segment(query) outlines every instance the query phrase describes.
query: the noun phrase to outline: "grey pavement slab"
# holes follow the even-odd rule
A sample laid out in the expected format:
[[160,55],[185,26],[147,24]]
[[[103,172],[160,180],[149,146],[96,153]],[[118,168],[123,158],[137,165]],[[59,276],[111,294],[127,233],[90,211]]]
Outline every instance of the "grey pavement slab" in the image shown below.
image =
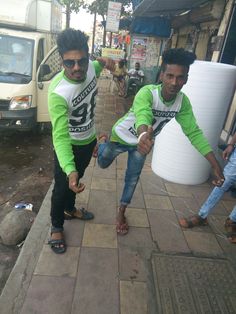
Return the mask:
[[127,246],[121,246],[119,249],[119,276],[120,280],[133,281],[140,281],[147,282],[149,277],[152,276],[149,265],[151,257],[151,254],[152,250],[142,247],[131,247]]
[[157,244],[159,248],[162,252],[176,252],[189,253],[190,251],[177,220],[175,215],[173,211],[167,210],[148,210],[148,215],[150,223],[151,231],[153,239]]
[[33,276],[23,307],[20,313],[23,314],[31,314],[29,313],[40,314],[42,313],[47,314],[66,314],[70,313],[72,304],[74,285],[75,287],[75,278],[66,277],[64,276],[60,277],[46,276]]
[[191,257],[177,256],[171,256],[159,254],[153,255],[153,272],[154,272],[157,297],[158,313],[169,314],[187,314],[191,313],[198,314],[213,313],[232,314],[236,312],[236,293],[235,286],[236,274],[227,260],[217,259]]
[[71,314],[96,314],[100,313],[107,314],[119,314],[119,301],[118,288],[119,284],[118,275],[118,267],[117,250],[104,248],[82,248],[81,253],[78,271],[78,275],[74,295],[72,310]]
[[193,230],[186,230],[185,232],[184,230],[184,235],[188,244],[189,247],[194,254],[202,254],[210,256],[223,257],[223,252],[219,244],[216,239],[215,235],[211,233],[201,232],[196,232]]
[[121,281],[120,284],[120,289],[121,307],[120,314],[148,314],[148,304],[147,287],[145,282],[139,282]]
[[95,216],[94,220],[91,221],[91,223],[114,224],[115,222],[117,205],[116,200],[116,192],[114,191],[95,190],[91,190],[91,193],[88,204],[89,210],[93,212]]

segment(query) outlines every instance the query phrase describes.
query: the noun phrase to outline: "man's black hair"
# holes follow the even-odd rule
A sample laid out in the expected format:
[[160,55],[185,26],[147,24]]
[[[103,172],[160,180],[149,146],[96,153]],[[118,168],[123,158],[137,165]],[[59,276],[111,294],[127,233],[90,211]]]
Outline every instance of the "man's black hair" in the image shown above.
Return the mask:
[[70,28],[64,30],[58,35],[57,40],[57,44],[59,53],[62,58],[64,54],[65,53],[72,50],[74,50],[85,51],[88,55],[88,49],[89,51],[88,44],[88,37],[84,32]]
[[169,64],[174,64],[184,66],[188,68],[189,70],[189,66],[195,61],[196,57],[195,53],[190,52],[185,50],[182,48],[174,48],[168,50],[163,53],[162,60],[161,70],[164,71],[165,71],[166,65]]

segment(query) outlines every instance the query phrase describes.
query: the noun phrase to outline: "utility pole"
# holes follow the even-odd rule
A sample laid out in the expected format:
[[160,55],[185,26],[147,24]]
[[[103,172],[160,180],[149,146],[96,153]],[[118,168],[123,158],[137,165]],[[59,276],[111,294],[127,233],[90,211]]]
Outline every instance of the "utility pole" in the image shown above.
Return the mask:
[[93,30],[92,45],[91,53],[93,54],[94,52],[94,46],[95,40],[96,26],[96,18],[97,12],[95,11],[94,15]]

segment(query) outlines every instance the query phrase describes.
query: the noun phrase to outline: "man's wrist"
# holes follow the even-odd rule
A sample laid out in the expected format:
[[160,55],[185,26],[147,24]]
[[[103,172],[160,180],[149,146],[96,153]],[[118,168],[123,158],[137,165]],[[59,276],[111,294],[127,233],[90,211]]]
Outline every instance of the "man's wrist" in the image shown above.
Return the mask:
[[232,146],[234,149],[236,146],[236,144],[229,143],[229,144],[226,145],[228,146]]

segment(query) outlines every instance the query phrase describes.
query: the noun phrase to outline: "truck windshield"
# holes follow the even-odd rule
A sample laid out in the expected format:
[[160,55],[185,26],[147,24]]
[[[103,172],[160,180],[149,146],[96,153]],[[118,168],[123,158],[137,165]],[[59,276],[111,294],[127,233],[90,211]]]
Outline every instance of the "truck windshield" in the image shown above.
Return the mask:
[[[26,83],[31,80],[32,72],[32,59],[33,53],[34,41],[29,39],[10,36],[0,34],[0,82],[9,82],[22,83]],[[21,81],[21,77],[23,78]],[[26,79],[28,76],[28,80]]]

